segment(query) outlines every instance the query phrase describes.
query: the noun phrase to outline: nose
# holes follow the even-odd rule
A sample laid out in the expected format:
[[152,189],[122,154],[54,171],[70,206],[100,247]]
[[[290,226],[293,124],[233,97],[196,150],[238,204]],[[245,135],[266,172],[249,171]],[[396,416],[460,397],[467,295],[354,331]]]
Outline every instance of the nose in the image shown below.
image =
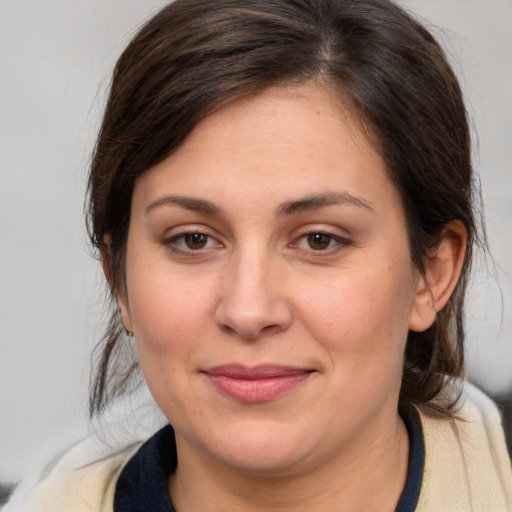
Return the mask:
[[220,328],[235,333],[243,339],[255,339],[262,336],[280,332],[288,328],[292,320],[292,311],[284,295],[284,277],[276,262],[272,262],[271,256],[263,254],[240,254],[233,257],[225,272],[221,288],[221,296],[215,312],[216,320]]

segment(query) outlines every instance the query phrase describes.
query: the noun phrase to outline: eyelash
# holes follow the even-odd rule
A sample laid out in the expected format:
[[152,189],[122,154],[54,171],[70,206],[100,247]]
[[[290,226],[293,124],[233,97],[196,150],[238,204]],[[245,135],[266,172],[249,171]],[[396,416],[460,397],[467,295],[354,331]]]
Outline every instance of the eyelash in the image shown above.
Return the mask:
[[[185,232],[174,235],[164,240],[164,243],[171,251],[183,254],[198,253],[202,252],[204,250],[222,247],[221,243],[216,241],[213,236],[197,231],[191,231],[189,232]],[[187,246],[187,237],[202,237],[205,241],[205,246],[194,248]],[[214,247],[206,247],[211,241],[215,241]],[[179,240],[183,243],[180,245]]]
[[[349,239],[327,232],[314,230],[301,234],[290,246],[316,253],[331,253],[336,252],[344,247],[348,246],[351,243]],[[327,238],[327,246],[322,248],[316,248],[311,247],[312,237],[316,237],[318,236]],[[301,241],[304,241],[310,247],[306,248],[302,248],[298,246]],[[334,245],[330,245],[334,242]]]
[[[327,232],[314,230],[302,234],[293,242],[289,246],[293,248],[315,253],[333,253],[351,244],[349,239]],[[199,231],[192,231],[176,234],[164,240],[165,245],[175,252],[183,254],[200,253],[204,250],[223,247],[223,245],[210,235]],[[194,242],[193,237],[197,237],[196,243],[200,244],[204,242],[203,246],[194,248],[189,246],[187,238]],[[321,244],[326,242],[325,247],[313,248],[310,243],[315,243],[314,237],[321,237],[315,242]],[[300,246],[303,240],[309,247],[302,247]],[[213,247],[210,245],[213,240],[215,244]]]

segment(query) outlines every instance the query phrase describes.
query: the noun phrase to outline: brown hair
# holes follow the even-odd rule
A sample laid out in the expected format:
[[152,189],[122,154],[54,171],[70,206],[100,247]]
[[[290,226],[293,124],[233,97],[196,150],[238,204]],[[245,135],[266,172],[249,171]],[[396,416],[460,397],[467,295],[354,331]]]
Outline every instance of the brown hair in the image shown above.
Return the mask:
[[[124,293],[124,265],[133,185],[138,176],[164,159],[184,141],[197,122],[231,100],[263,91],[269,87],[318,80],[344,99],[356,110],[385,160],[389,174],[400,194],[406,211],[411,255],[414,264],[423,272],[429,251],[435,246],[442,228],[455,218],[463,222],[468,236],[465,264],[457,288],[431,328],[424,332],[410,332],[407,341],[400,402],[427,403],[437,396],[449,379],[464,374],[463,303],[476,233],[474,215],[470,139],[466,112],[458,82],[438,44],[426,29],[390,0],[175,0],[145,24],[123,52],[116,65],[104,119],[94,153],[89,178],[88,230],[95,249],[109,251],[110,260],[112,312],[105,334],[97,349],[97,365],[91,388],[90,414],[99,413],[111,398],[125,394],[132,383],[140,382],[136,358],[123,340],[124,332],[114,294]],[[447,413],[452,403],[437,408]]]

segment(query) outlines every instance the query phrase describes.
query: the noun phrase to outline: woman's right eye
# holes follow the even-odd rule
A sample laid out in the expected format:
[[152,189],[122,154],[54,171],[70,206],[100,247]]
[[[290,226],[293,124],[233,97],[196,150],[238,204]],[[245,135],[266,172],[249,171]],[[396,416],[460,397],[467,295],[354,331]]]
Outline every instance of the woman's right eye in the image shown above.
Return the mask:
[[220,247],[223,245],[212,237],[206,234],[198,232],[190,232],[188,233],[183,233],[175,235],[165,240],[165,243],[173,249],[183,251],[199,251],[205,249]]

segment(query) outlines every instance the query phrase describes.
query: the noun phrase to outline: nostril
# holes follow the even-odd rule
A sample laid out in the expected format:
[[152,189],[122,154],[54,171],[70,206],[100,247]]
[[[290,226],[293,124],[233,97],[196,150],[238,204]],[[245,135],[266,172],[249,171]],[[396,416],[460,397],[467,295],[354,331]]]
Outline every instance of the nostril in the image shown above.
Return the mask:
[[266,326],[261,330],[266,333],[270,333],[273,331],[281,330],[279,329],[279,325],[275,324],[270,325]]
[[280,332],[289,327],[291,320],[291,315],[288,309],[285,305],[275,305],[273,307],[263,310],[236,308],[231,309],[225,308],[220,308],[217,312],[217,323],[220,329],[227,334],[236,335],[243,339],[251,340],[259,337],[272,335]]

